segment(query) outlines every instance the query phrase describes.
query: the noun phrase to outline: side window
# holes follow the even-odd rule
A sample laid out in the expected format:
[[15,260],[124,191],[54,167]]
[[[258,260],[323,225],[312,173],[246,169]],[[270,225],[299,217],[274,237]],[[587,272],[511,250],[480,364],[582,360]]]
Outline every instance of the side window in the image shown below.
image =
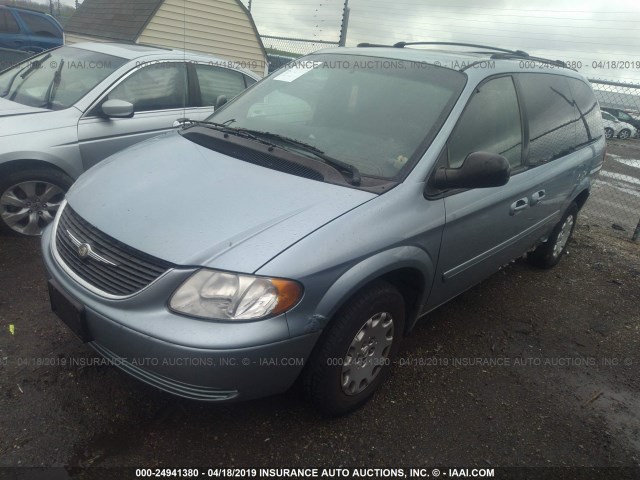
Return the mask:
[[[576,142],[579,145],[589,142],[603,135],[602,116],[607,113],[605,111],[601,116],[597,101],[590,86],[583,82],[577,79],[568,79],[575,102],[578,118],[576,129]],[[612,115],[608,114],[610,118],[615,119]]]
[[186,104],[187,90],[187,76],[185,64],[164,62],[142,68],[131,75],[110,92],[107,99],[117,99],[127,101],[133,104],[135,112],[184,108]]
[[606,120],[612,121],[616,122],[616,118],[608,112],[602,111],[601,114],[602,114],[602,118]]
[[448,156],[450,168],[457,168],[461,166],[468,154],[478,151],[484,151],[499,154],[505,157],[513,168],[521,165],[522,153],[522,134],[520,114],[517,98],[512,78],[508,76],[491,80],[481,85],[472,96],[448,142]]
[[244,75],[238,72],[224,68],[204,65],[196,64],[195,68],[200,88],[202,102],[202,106],[214,106],[219,96],[224,95],[229,101],[245,89]]
[[522,97],[526,110],[529,123],[529,151],[526,163],[531,166],[535,166],[549,162],[568,154],[576,145],[576,131],[578,120],[578,116],[566,77],[548,74],[527,74],[519,74],[519,81],[522,87]]
[[19,33],[20,31],[19,27],[11,12],[4,10],[0,10],[0,33],[11,34]]
[[629,116],[629,115],[622,111],[619,111],[618,113],[618,117],[621,121],[628,122],[633,121],[632,117]]
[[23,20],[31,32],[32,32],[36,35],[55,38],[61,36],[60,32],[52,22],[46,17],[42,15],[32,14],[21,11],[20,15]]

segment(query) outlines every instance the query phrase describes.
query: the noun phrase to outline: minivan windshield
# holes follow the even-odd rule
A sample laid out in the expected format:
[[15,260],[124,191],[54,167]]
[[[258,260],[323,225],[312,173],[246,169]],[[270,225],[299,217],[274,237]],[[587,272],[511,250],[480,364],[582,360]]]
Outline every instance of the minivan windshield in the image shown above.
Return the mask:
[[34,57],[5,71],[0,74],[0,97],[25,105],[53,110],[69,108],[109,75],[122,66],[128,60],[122,58],[73,47],[62,47]]
[[[423,152],[445,121],[466,83],[466,75],[456,71],[420,62],[367,56],[336,54],[314,54],[294,61],[260,82],[209,117],[208,121],[223,124],[228,128],[247,129],[252,133],[269,132],[269,140],[290,150],[296,150],[296,142],[309,145],[312,149],[299,148],[300,153],[313,157],[313,151],[320,152],[325,156],[356,168],[360,175],[392,180],[398,179],[408,172],[415,163],[417,154]],[[296,141],[279,141],[277,136]]]

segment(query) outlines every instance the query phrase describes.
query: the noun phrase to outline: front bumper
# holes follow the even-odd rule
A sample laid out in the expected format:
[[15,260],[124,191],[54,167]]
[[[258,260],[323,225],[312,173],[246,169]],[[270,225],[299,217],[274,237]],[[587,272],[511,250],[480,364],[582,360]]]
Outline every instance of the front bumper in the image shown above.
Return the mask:
[[144,382],[175,395],[205,401],[221,401],[244,400],[280,393],[288,389],[299,375],[321,332],[290,338],[285,315],[257,322],[215,322],[176,315],[168,311],[165,305],[173,289],[195,270],[174,270],[159,279],[152,286],[125,300],[111,300],[101,298],[82,287],[65,273],[51,252],[51,239],[52,227],[48,227],[42,238],[42,249],[45,266],[50,276],[67,296],[84,305],[87,327],[92,339],[88,344],[115,366]]

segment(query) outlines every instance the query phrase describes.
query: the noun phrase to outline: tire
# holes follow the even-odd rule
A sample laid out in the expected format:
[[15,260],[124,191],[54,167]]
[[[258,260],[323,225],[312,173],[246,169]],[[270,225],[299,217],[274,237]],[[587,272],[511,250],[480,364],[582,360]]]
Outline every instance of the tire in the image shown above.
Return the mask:
[[24,236],[39,236],[48,223],[52,221],[59,206],[73,181],[69,176],[55,169],[44,167],[13,171],[0,176],[0,233]]
[[631,133],[628,129],[624,129],[618,133],[618,138],[622,139],[626,139],[630,137],[630,133]]
[[306,398],[325,415],[336,416],[350,412],[368,401],[379,386],[389,374],[392,360],[397,352],[404,331],[405,315],[404,299],[396,288],[384,281],[377,281],[351,298],[338,312],[328,326],[310,358],[302,377],[302,385]]
[[614,130],[608,127],[607,127],[604,129],[605,133],[605,137],[606,139],[610,139],[613,138],[614,134]]
[[540,245],[532,252],[528,253],[527,260],[532,264],[541,268],[552,268],[558,263],[566,251],[566,247],[573,233],[577,221],[578,209],[576,204],[572,203],[566,211],[559,223],[555,226],[547,241]]

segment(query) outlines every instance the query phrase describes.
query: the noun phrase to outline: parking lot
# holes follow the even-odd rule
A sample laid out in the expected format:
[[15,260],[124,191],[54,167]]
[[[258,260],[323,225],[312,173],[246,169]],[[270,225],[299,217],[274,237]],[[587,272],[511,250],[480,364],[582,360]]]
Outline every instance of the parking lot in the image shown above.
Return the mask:
[[100,362],[89,347],[84,345],[49,311],[45,277],[37,239],[0,237],[0,452],[0,466],[65,466],[69,469],[85,466],[188,467],[237,467],[356,466],[379,467],[624,466],[640,466],[640,379],[638,375],[640,331],[640,246],[609,235],[610,227],[601,222],[584,219],[577,229],[567,257],[552,271],[538,270],[519,260],[422,320],[410,338],[406,339],[390,380],[366,407],[337,420],[320,417],[301,399],[296,389],[277,397],[231,405],[206,404],[177,398],[151,388]]
[[604,165],[594,185],[590,201],[586,205],[583,215],[591,221],[603,226],[626,238],[630,238],[640,219],[640,140],[636,138],[626,139],[627,140],[613,139],[609,140],[607,144],[607,157]]

